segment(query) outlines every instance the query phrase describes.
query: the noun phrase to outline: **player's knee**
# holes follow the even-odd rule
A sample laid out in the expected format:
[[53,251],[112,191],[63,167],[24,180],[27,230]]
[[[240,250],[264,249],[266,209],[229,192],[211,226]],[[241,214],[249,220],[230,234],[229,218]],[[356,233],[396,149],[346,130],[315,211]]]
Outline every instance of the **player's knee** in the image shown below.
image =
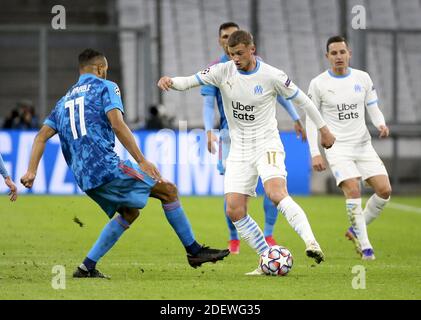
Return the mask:
[[392,193],[392,189],[390,185],[389,186],[385,186],[381,188],[377,191],[377,195],[382,198],[384,199],[388,199],[391,195]]
[[242,207],[238,207],[230,206],[227,205],[226,212],[231,221],[235,222],[242,219],[246,214],[247,210],[246,209]]
[[278,203],[288,196],[288,192],[286,190],[282,190],[282,189],[280,190],[275,190],[268,192],[267,193],[268,198],[272,201],[274,205],[278,205]]
[[361,192],[359,188],[352,188],[348,190],[347,193],[348,198],[355,199],[360,198],[361,196]]
[[139,214],[140,214],[138,209],[132,208],[125,208],[125,209],[120,212],[122,213],[120,213],[124,220],[131,224],[138,218]]
[[361,197],[361,191],[358,183],[345,183],[345,182],[340,185],[340,186],[343,191],[344,195],[348,198],[352,199],[356,199]]
[[173,202],[178,200],[178,191],[177,186],[173,183],[169,182],[165,182],[164,184],[163,191],[163,198],[162,200],[166,203],[168,203]]

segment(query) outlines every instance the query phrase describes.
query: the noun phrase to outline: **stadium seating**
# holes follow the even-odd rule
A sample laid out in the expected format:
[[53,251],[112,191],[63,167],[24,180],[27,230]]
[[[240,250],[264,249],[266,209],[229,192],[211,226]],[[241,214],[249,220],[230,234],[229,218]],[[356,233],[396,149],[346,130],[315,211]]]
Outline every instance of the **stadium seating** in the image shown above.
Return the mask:
[[[0,49],[1,53],[0,68],[0,118],[4,117],[10,110],[16,106],[16,102],[26,98],[32,100],[38,110],[39,70],[39,35],[34,27],[34,31],[22,32],[0,32]],[[73,84],[78,77],[77,66],[77,54],[86,47],[94,47],[105,52],[109,60],[110,66],[109,72],[113,74],[113,79],[120,82],[120,68],[119,49],[116,45],[116,35],[104,34],[85,34],[53,33],[49,32],[47,53],[48,67],[48,94],[46,110],[48,112],[69,86]],[[16,24],[21,25],[34,25],[38,24],[51,25],[51,9],[57,2],[37,0],[31,1],[19,0],[4,2],[0,11],[0,24],[12,26]],[[80,0],[66,2],[66,25],[89,24],[102,25],[110,22],[109,9],[106,2],[99,0],[95,0],[87,2]]]
[[[307,90],[309,82],[313,77],[327,68],[327,63],[324,56],[326,40],[329,36],[340,33],[339,4],[338,0],[320,0],[316,2],[309,0],[262,0],[258,2],[259,32],[256,36],[258,45],[258,53],[264,60],[288,73],[303,90]],[[198,70],[221,54],[217,41],[217,28],[223,22],[233,20],[246,29],[251,28],[249,13],[251,0],[179,1],[162,0],[163,17],[164,57],[163,72],[167,74],[177,74],[186,75]],[[390,0],[349,0],[349,9],[358,4],[365,5],[369,28],[415,28],[421,26],[421,5],[419,0],[394,1]],[[420,99],[420,73],[419,54],[421,45],[413,44],[411,50],[403,46],[399,54],[399,121],[417,122],[421,121],[420,112],[416,107]],[[392,58],[390,50],[392,43],[390,35],[379,35],[370,36],[367,49],[368,69],[378,89],[382,107],[388,121],[392,120]],[[187,119],[189,126],[202,126],[201,111],[201,98],[197,89],[188,94],[173,93],[165,94],[164,102],[172,113],[183,119]],[[278,116],[281,129],[291,128],[291,124],[282,109]],[[138,25],[153,24],[153,15],[143,14]],[[136,1],[139,7],[151,6],[151,2],[147,0]],[[120,0],[120,4],[126,2],[135,5],[133,0]],[[406,44],[408,40],[401,40]]]

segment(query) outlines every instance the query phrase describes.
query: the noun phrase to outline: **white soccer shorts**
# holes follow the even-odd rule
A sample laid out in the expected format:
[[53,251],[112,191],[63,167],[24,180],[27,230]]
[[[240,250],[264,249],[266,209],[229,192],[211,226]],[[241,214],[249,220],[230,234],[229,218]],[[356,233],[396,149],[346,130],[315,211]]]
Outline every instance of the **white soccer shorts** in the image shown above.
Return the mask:
[[259,175],[263,183],[272,178],[281,178],[286,179],[287,174],[284,162],[285,160],[285,154],[283,150],[279,148],[276,149],[267,149],[267,151],[260,153],[258,157],[249,161],[230,161],[228,158],[226,165],[226,170],[224,180],[224,190],[225,194],[230,193],[236,193],[245,194],[251,196],[256,196],[256,191],[255,193]]
[[332,148],[326,150],[326,157],[332,172],[336,180],[336,185],[339,185],[343,181],[353,178],[360,178],[364,181],[371,177],[379,175],[388,175],[387,171],[382,161],[372,146],[371,142],[370,142],[363,145],[350,147],[341,145],[335,143]]

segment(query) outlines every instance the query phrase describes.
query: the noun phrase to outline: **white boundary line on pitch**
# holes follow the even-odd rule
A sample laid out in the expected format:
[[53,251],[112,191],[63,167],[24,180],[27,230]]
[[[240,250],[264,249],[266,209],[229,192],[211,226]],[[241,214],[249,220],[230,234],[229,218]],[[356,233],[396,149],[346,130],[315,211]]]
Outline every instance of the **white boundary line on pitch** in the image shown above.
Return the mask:
[[411,212],[421,214],[421,208],[412,206],[411,205],[401,204],[393,202],[391,202],[387,205],[390,207],[394,209],[402,210],[403,211]]

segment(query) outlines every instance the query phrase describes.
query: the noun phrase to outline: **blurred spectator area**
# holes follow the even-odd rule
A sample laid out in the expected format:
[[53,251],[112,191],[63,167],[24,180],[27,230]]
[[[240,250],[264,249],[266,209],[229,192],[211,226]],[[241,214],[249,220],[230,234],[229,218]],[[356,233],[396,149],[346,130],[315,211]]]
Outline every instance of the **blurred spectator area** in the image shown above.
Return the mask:
[[[40,75],[40,37],[36,28],[28,28],[23,32],[10,32],[0,31],[0,75],[0,124],[16,106],[16,103],[24,99],[31,100],[38,111],[42,109],[39,105]],[[79,77],[77,56],[85,47],[92,47],[105,53],[110,65],[110,80],[117,82],[121,81],[118,36],[108,33],[78,33],[48,32],[46,59],[48,63],[47,78],[47,100],[45,110],[48,114],[56,102]],[[115,1],[95,0],[86,1],[82,0],[61,1],[49,0],[2,0],[0,12],[0,26],[14,27],[18,25],[29,26],[42,24],[50,27],[53,15],[50,9],[57,4],[63,4],[66,9],[66,26],[89,25],[108,25],[116,24],[115,18],[116,14],[114,9]]]
[[[339,0],[259,0],[257,13],[258,17],[257,52],[267,62],[287,72],[300,88],[306,91],[310,80],[326,68],[325,43],[328,37],[340,32]],[[161,0],[162,62],[162,73],[170,75],[188,75],[202,69],[222,53],[217,41],[219,24],[228,21],[235,21],[244,29],[251,29],[250,9],[252,0],[179,0]],[[398,70],[399,119],[392,119],[392,38],[385,33],[368,36],[367,51],[367,67],[377,88],[381,105],[387,120],[412,123],[421,121],[421,89],[421,35],[405,35],[399,38]],[[94,47],[103,51],[110,60],[110,78],[122,86],[123,98],[133,97],[130,86],[134,81],[127,75],[139,58],[128,52],[129,45],[123,43],[126,38],[107,33],[57,33],[49,33],[47,56],[48,64],[48,98],[46,110],[50,109],[67,88],[77,79],[77,54],[86,47]],[[17,101],[30,98],[39,109],[38,97],[39,85],[39,35],[34,32],[15,33],[0,32],[0,63],[0,117],[4,118]],[[65,6],[68,26],[84,25],[134,27],[150,26],[152,31],[152,67],[151,82],[155,83],[159,76],[156,72],[158,66],[157,51],[156,0],[67,0],[59,3]],[[367,9],[367,27],[395,29],[421,28],[421,0],[349,0],[349,13],[354,5],[362,5]],[[51,8],[58,3],[53,0],[3,0],[0,15],[0,25],[14,25],[51,24]],[[187,120],[189,127],[203,127],[200,90],[194,89],[187,93],[173,92],[165,93],[162,103],[168,108],[168,112],[177,116],[176,120]],[[291,121],[283,109],[279,107],[278,118],[281,129],[292,129]],[[157,88],[152,92],[153,104],[157,102]],[[143,118],[135,120],[145,123],[147,113],[142,113]],[[137,108],[146,108],[130,98]]]
[[37,113],[36,115],[36,110],[32,101],[28,100],[22,100],[16,103],[16,107],[10,110],[10,111],[6,116],[2,125],[2,129],[18,129],[22,130],[35,129],[39,129],[39,121]]
[[[267,62],[287,72],[300,88],[307,91],[310,80],[328,67],[324,54],[327,37],[340,33],[341,23],[339,16],[340,0],[259,0],[258,5],[258,19],[257,52]],[[162,17],[163,73],[170,75],[189,75],[199,70],[222,54],[217,41],[219,24],[228,21],[236,21],[242,28],[250,30],[251,26],[250,11],[251,0],[214,0],[210,1],[194,0],[175,1],[171,0],[161,0]],[[399,41],[399,122],[421,122],[421,112],[419,107],[421,100],[421,34],[409,36],[402,36]],[[394,29],[421,28],[421,0],[348,0],[348,13],[356,5],[362,5],[366,8],[368,28],[381,28]],[[381,106],[388,121],[392,121],[392,104],[391,87],[392,83],[391,36],[379,34],[369,37],[367,47],[367,67],[378,90]],[[171,92],[165,94],[163,103],[168,107],[170,113],[177,114],[178,119],[188,121],[190,127],[203,126],[201,115],[201,97],[198,89],[193,89],[189,93]],[[156,0],[118,0],[120,24],[135,26],[152,25],[152,36],[156,36],[155,14]],[[292,126],[286,113],[281,108],[278,117],[281,129],[290,129]],[[351,24],[352,14],[347,24]],[[353,30],[349,28],[350,35]]]

